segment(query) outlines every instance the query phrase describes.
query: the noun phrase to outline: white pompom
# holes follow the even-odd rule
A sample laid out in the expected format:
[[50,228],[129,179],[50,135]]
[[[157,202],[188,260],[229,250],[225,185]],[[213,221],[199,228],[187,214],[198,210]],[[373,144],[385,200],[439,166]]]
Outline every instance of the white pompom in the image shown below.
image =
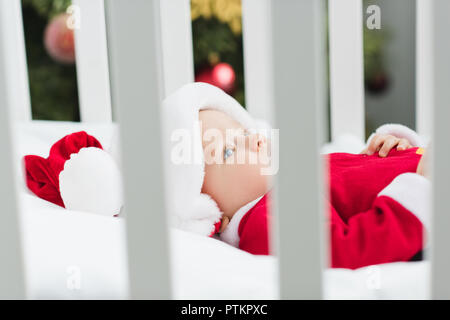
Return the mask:
[[59,179],[60,193],[66,209],[95,213],[108,216],[113,216],[119,213],[123,204],[123,192],[120,171],[112,156],[103,150],[95,147],[81,149],[77,154],[72,154],[70,159],[65,162],[64,169],[60,174]]

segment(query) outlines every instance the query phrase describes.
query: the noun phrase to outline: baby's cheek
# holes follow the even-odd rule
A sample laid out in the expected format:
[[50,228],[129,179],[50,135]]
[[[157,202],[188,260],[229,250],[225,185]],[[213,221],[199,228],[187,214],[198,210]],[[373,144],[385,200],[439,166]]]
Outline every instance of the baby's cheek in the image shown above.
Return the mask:
[[261,174],[262,165],[256,164],[250,164],[242,166],[242,171],[239,178],[242,184],[246,190],[245,191],[251,199],[252,197],[256,198],[267,192],[268,184],[268,177]]
[[211,165],[205,165],[205,175],[204,177],[202,189],[202,193],[205,193],[210,195],[211,196],[215,196],[216,193],[220,191],[220,183],[221,179],[220,174],[220,170],[217,165],[213,164]]

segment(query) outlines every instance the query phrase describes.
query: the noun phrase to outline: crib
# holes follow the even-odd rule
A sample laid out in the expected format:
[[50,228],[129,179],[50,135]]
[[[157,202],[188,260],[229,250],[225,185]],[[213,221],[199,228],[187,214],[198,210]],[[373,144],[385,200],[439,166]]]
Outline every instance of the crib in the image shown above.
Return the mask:
[[[161,147],[159,113],[160,100],[177,88],[194,80],[189,0],[133,0],[73,0],[71,11],[80,24],[75,30],[78,84],[82,125],[112,125],[114,117],[118,122],[126,203],[126,225],[121,225],[95,217],[92,222],[94,226],[106,225],[124,236],[109,245],[123,248],[118,263],[126,279],[114,280],[122,293],[116,297],[136,299],[175,299],[177,259],[170,253],[171,241],[182,235],[169,236],[165,213],[163,167],[162,159],[154,156]],[[276,217],[271,236],[279,264],[272,270],[275,281],[272,292],[263,298],[312,299],[335,298],[351,283],[367,283],[367,274],[362,271],[327,270],[327,242],[320,195],[323,188],[319,150],[325,139],[325,7],[325,1],[309,0],[242,0],[246,95],[248,111],[255,116],[267,119],[275,127],[280,129],[279,143],[280,161],[277,179],[274,212]],[[419,133],[433,140],[431,159],[433,194],[433,212],[431,236],[424,265],[409,266],[405,264],[386,266],[390,271],[408,275],[411,279],[401,284],[409,291],[421,290],[420,297],[435,299],[450,299],[450,253],[447,249],[450,238],[449,198],[446,194],[450,188],[450,145],[447,141],[450,131],[446,119],[450,119],[450,91],[446,86],[450,81],[450,43],[448,39],[450,2],[446,0],[417,0],[417,95],[416,126]],[[32,125],[26,61],[20,0],[0,0],[0,144],[3,155],[0,159],[0,201],[3,206],[0,227],[0,299],[23,299],[37,297],[64,298],[55,293],[30,294],[30,282],[27,278],[24,239],[30,228],[23,226],[23,203],[19,186],[17,152],[17,127]],[[348,133],[364,140],[363,32],[364,20],[362,0],[328,0],[330,64],[331,138]],[[334,278],[333,295],[325,288],[325,283]],[[423,281],[414,278],[417,270],[425,269]],[[258,259],[259,266],[273,263],[266,259]],[[296,29],[295,39],[283,36]],[[38,282],[42,289],[51,284]],[[424,285],[414,287],[414,281]],[[303,201],[296,201],[300,193]],[[84,298],[72,294],[70,298]],[[98,298],[109,297],[99,293]],[[301,216],[292,212],[305,212]],[[241,258],[250,261],[252,257]]]

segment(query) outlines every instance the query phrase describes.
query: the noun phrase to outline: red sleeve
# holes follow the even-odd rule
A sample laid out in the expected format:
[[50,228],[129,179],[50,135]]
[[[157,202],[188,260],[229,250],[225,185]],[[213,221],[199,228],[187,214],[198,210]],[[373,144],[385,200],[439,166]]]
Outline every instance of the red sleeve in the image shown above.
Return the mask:
[[[330,204],[331,220],[331,266],[337,268],[357,268],[369,265],[399,261],[408,261],[423,248],[423,222],[424,213],[428,200],[428,191],[428,185],[415,174],[408,173],[400,176],[377,197],[369,210],[354,215],[345,224],[337,212]],[[419,184],[414,185],[415,181]],[[407,190],[411,190],[408,194]]]
[[[368,210],[355,214],[344,222],[334,207],[328,202],[330,218],[331,266],[335,268],[349,268],[353,269],[369,265],[409,260],[423,248],[423,228],[428,226],[431,183],[422,176],[412,173],[405,173],[398,176],[385,188],[379,193]],[[269,255],[268,226],[271,224],[266,202],[261,202],[249,211],[242,219],[239,225],[239,248],[253,254]]]
[[[336,210],[330,205],[331,222],[330,226],[331,230],[331,267],[336,268],[358,268],[368,265],[399,261],[407,261],[422,249],[422,233],[423,225],[417,217],[397,201],[387,196],[378,196],[370,209],[352,216],[347,223],[343,222]],[[259,206],[251,210],[243,217],[239,227],[239,248],[252,254],[269,255],[268,227],[269,223],[269,216],[265,206]]]

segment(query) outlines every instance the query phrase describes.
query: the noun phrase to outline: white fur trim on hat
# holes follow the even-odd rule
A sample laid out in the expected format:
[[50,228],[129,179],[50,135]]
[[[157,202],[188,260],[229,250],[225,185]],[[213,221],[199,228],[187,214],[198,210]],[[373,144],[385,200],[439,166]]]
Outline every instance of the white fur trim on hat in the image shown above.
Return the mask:
[[387,134],[392,135],[398,138],[406,139],[415,147],[426,147],[427,143],[426,139],[422,137],[413,130],[403,125],[399,124],[386,124],[379,127],[375,132],[371,134],[367,141],[367,146],[369,145],[371,140],[375,134]]
[[83,148],[77,153],[72,154],[69,160],[64,163],[64,169],[59,176],[59,180],[60,194],[66,209],[89,212],[109,216],[119,215],[123,202],[122,182],[119,169],[113,158],[106,152],[100,148],[92,147],[87,148]]
[[[211,208],[210,203],[206,201],[197,201],[202,189],[204,174],[204,159],[199,121],[199,110],[212,109],[224,112],[236,120],[246,129],[257,131],[262,123],[255,121],[245,109],[233,98],[217,87],[204,83],[190,83],[182,87],[166,98],[162,104],[162,117],[163,129],[162,142],[164,153],[166,184],[167,207],[173,226],[186,230],[193,231],[201,234],[208,235],[218,215],[216,210]],[[174,156],[179,155],[176,151],[176,147],[185,143],[190,147],[178,160],[174,162]],[[183,141],[188,135],[190,141]],[[209,223],[211,227],[204,227]]]

